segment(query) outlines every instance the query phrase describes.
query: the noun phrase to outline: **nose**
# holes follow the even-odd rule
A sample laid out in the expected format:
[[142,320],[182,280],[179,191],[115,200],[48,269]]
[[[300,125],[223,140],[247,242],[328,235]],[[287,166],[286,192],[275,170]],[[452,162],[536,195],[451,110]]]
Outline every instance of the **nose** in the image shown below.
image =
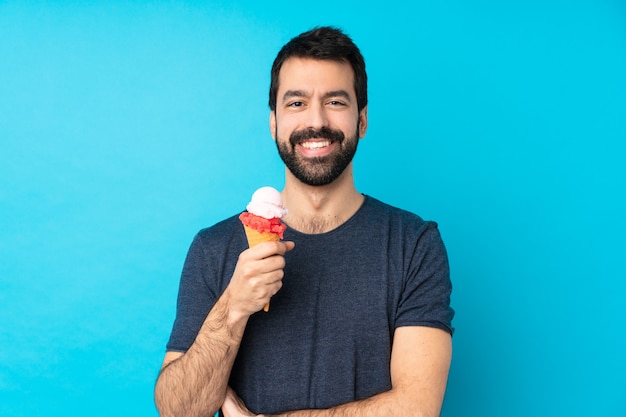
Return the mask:
[[306,127],[310,129],[317,129],[328,126],[328,121],[326,113],[324,108],[322,104],[311,104],[308,110],[307,114]]

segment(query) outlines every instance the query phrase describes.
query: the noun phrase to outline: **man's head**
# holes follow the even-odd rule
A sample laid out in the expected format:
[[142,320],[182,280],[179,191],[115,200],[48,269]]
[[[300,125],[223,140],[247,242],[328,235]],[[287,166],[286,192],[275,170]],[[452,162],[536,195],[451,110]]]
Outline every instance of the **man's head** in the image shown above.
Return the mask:
[[272,84],[270,90],[270,128],[277,145],[280,156],[291,174],[304,184],[318,186],[330,184],[342,175],[351,164],[360,138],[364,137],[367,126],[367,83],[364,61],[358,49],[347,36],[337,29],[329,28],[318,28],[298,36],[285,45],[276,58],[272,71]]
[[325,60],[349,63],[354,73],[354,88],[357,99],[358,111],[362,110],[368,103],[367,94],[367,77],[364,59],[358,48],[349,37],[337,28],[327,27],[318,27],[296,36],[283,46],[274,61],[271,71],[271,79],[269,95],[269,106],[272,112],[276,110],[276,103],[279,84],[279,75],[284,62],[291,58],[309,58],[317,60]]

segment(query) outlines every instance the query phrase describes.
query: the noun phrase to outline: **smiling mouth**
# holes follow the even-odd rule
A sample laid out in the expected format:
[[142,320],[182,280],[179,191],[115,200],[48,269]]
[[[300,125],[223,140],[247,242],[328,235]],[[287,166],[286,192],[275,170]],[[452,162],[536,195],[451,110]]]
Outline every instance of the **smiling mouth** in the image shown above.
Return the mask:
[[332,142],[329,140],[323,140],[319,141],[305,141],[300,143],[301,146],[306,149],[318,149],[326,147],[331,145]]

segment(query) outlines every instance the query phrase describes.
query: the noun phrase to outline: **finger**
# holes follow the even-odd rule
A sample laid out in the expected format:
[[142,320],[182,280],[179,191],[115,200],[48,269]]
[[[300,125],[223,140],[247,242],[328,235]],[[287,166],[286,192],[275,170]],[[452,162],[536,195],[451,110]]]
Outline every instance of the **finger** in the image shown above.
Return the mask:
[[260,259],[274,255],[283,255],[294,248],[295,243],[290,241],[275,241],[271,242],[264,242],[257,245],[249,249],[248,250],[253,257]]
[[283,270],[286,264],[285,258],[281,255],[273,255],[258,261],[258,267],[261,272],[273,272],[279,270]]
[[261,289],[264,293],[268,287],[278,285],[282,285],[282,281],[284,277],[284,273],[283,270],[275,270],[258,275],[248,280],[249,288],[254,289],[254,288]]
[[282,288],[283,284],[283,283],[282,279],[273,283],[269,289],[270,297],[272,297]]
[[282,242],[285,246],[285,253],[292,250],[295,246],[295,242],[291,241],[282,241]]
[[268,312],[268,307],[271,299],[279,292],[283,284],[281,279],[272,284],[265,285],[265,292],[264,296],[259,299],[260,304],[259,305],[259,310],[261,305],[264,311]]

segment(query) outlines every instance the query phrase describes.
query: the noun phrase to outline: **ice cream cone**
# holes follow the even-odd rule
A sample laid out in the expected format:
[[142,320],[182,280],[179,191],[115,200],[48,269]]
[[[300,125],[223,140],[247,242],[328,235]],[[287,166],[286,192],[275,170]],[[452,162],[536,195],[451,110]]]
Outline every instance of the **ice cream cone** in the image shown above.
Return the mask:
[[280,240],[280,236],[278,234],[269,232],[260,232],[244,224],[244,227],[249,246],[252,247],[260,243]]
[[[244,227],[249,246],[252,247],[264,242],[278,241],[282,239],[286,226],[279,220],[288,213],[286,209],[283,205],[281,195],[276,189],[266,186],[258,189],[253,193],[251,201],[246,207],[247,211],[242,213],[239,217]],[[269,312],[269,302],[263,308],[264,312]]]
[[[280,240],[280,236],[278,234],[269,232],[260,232],[244,224],[244,227],[249,246],[252,247],[260,243],[267,242],[276,241]],[[265,312],[269,312],[269,302],[265,304],[263,309]]]

